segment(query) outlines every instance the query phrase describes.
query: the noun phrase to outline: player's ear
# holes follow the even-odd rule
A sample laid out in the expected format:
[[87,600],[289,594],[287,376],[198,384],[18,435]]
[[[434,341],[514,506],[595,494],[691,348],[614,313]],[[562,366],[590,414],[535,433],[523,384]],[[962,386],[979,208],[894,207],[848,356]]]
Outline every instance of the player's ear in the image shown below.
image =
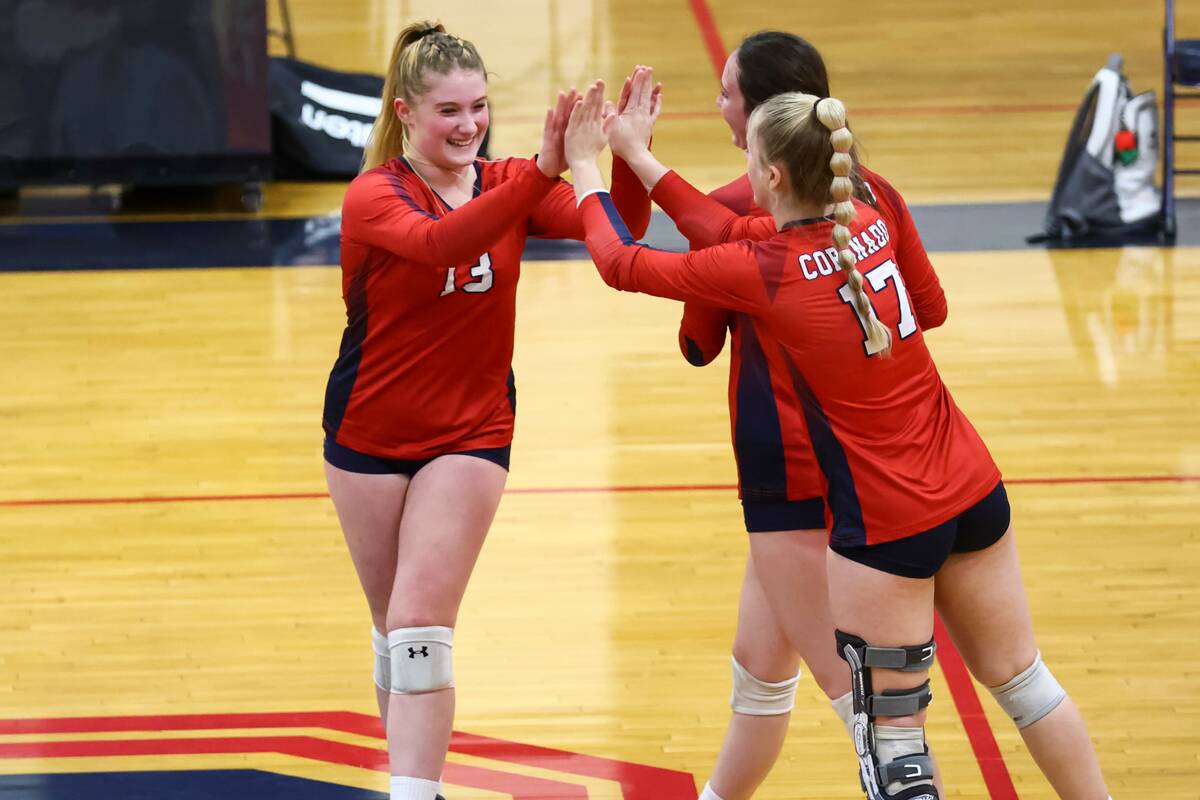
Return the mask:
[[396,116],[403,124],[408,125],[412,124],[414,111],[413,107],[403,98],[398,97],[393,100],[393,106]]
[[781,192],[785,186],[783,186],[784,176],[782,171],[776,164],[767,164],[767,185],[770,190],[774,192]]

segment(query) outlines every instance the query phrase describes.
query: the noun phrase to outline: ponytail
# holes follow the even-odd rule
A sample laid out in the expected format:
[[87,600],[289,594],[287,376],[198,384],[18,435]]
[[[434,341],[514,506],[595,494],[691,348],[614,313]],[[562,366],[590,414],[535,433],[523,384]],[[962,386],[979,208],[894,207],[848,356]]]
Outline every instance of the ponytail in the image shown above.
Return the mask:
[[423,79],[427,71],[446,74],[454,69],[477,70],[486,75],[482,59],[472,43],[447,33],[441,22],[420,21],[411,24],[401,31],[394,45],[386,74],[381,97],[382,106],[366,143],[360,173],[372,169],[403,153],[406,139],[406,132],[394,109],[394,100],[399,97],[412,104],[429,89]]
[[839,100],[792,92],[773,96],[755,108],[748,121],[747,130],[762,163],[781,164],[788,177],[791,189],[797,199],[821,207],[833,202],[835,222],[833,238],[838,251],[837,266],[847,277],[855,308],[867,329],[868,352],[889,354],[891,349],[891,333],[877,318],[863,288],[863,277],[856,267],[856,259],[850,247],[850,225],[858,216],[852,200],[861,181],[857,174],[858,159],[853,135],[847,126],[845,107]]
[[868,352],[878,352],[887,357],[891,349],[891,334],[887,327],[880,322],[863,288],[863,277],[856,267],[856,258],[849,246],[851,235],[849,227],[857,215],[852,199],[855,187],[852,178],[854,161],[851,155],[853,136],[846,124],[845,106],[836,98],[823,98],[814,104],[813,113],[830,133],[829,138],[833,153],[828,164],[833,175],[828,196],[833,200],[835,223],[832,234],[838,253],[837,265],[846,274],[858,315],[866,323]]

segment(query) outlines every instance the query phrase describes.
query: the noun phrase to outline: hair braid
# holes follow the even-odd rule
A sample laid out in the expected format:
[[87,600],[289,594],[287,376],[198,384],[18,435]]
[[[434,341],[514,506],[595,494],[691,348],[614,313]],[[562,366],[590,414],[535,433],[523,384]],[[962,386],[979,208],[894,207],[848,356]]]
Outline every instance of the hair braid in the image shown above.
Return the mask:
[[829,164],[833,177],[830,185],[829,194],[834,203],[835,222],[832,237],[838,250],[838,267],[846,274],[860,318],[866,322],[869,351],[889,355],[891,348],[891,334],[887,327],[880,322],[863,288],[863,277],[856,267],[856,258],[849,246],[851,235],[849,227],[857,215],[853,202],[854,185],[851,178],[854,162],[850,154],[854,137],[846,125],[845,106],[836,98],[823,98],[813,105],[813,114],[831,132],[829,137],[833,152]]

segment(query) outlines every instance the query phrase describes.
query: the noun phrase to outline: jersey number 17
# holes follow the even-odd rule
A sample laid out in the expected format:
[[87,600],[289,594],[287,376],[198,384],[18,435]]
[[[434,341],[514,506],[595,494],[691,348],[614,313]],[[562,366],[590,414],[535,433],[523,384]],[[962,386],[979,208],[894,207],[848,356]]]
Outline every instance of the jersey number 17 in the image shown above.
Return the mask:
[[[902,340],[914,334],[918,327],[904,282],[894,261],[889,259],[878,266],[865,273],[864,278],[876,293],[884,291],[890,279],[897,294],[900,318],[897,326],[899,335]],[[864,350],[868,356],[873,356],[882,350],[879,346],[873,347],[867,342],[868,323],[859,312],[853,300],[853,292],[848,284],[842,284],[838,292],[842,301],[851,307],[864,333]]]

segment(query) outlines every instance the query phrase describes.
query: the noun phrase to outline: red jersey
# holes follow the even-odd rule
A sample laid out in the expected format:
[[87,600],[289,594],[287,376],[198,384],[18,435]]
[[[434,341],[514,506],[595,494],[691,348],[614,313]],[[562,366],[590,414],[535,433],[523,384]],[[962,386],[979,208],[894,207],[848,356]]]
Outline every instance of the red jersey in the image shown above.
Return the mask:
[[[526,237],[583,239],[584,230],[571,185],[545,176],[531,159],[476,160],[475,198],[452,211],[402,157],[359,175],[348,187],[344,200],[341,233],[342,286],[348,321],[327,387],[322,426],[337,443],[368,454],[397,459],[424,459],[451,452],[506,446],[512,442],[515,408],[515,381],[511,370],[517,281]],[[649,218],[649,200],[638,179],[623,163],[614,162],[614,191],[632,227],[644,234]]]
[[[853,304],[831,240],[832,222],[823,218],[792,222],[765,241],[741,240],[685,254],[668,253],[637,245],[620,224],[610,198],[602,193],[585,199],[583,205],[588,247],[606,283],[615,288],[736,310],[755,316],[765,333],[762,343],[782,364],[803,412],[825,488],[826,516],[832,543],[843,546],[871,545],[902,538],[941,524],[978,502],[994,488],[1001,477],[980,437],[955,404],[933,365],[896,261],[887,225],[873,207],[857,202],[858,218],[850,228],[865,287],[879,318],[892,331],[893,349],[887,359],[867,352],[865,328]],[[728,216],[730,238],[736,238],[757,220],[737,217],[693,189],[692,206],[715,206]]]
[[[731,343],[730,375],[728,389],[731,433],[739,478],[739,495],[745,500],[801,500],[821,494],[821,477],[810,445],[804,417],[786,369],[761,342],[761,334],[748,314],[685,303],[679,334],[680,349],[691,364],[705,366],[721,352],[728,327]],[[876,199],[876,206],[890,233],[897,264],[912,299],[919,325],[926,331],[944,323],[947,311],[945,297],[904,200],[885,179],[863,167],[858,168]],[[764,217],[765,223],[753,238],[769,238],[776,230],[768,213],[753,203],[753,190],[746,175],[714,191],[708,196],[738,215]],[[723,242],[707,217],[692,215],[679,227],[695,249]],[[661,197],[672,183],[656,186],[656,201],[670,202],[671,197]],[[678,201],[669,211],[680,212]]]

